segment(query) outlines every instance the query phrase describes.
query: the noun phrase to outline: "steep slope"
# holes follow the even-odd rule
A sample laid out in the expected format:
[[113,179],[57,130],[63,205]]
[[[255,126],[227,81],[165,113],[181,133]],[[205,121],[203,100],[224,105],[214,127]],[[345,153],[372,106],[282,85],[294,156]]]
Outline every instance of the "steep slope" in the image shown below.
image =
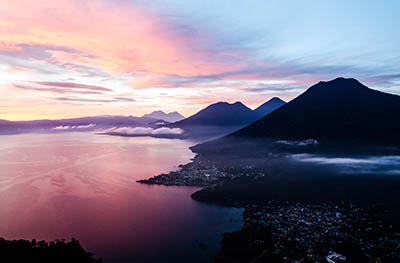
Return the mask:
[[247,107],[240,102],[237,102],[232,104],[224,102],[217,102],[219,103],[212,104],[195,114],[185,119],[175,123],[173,125],[178,127],[195,126],[243,126],[248,124],[256,120],[257,118],[252,110]]
[[259,119],[253,111],[240,102],[237,102],[232,104],[224,102],[217,102],[219,103],[212,104],[195,114],[185,119],[169,125],[167,126],[174,128],[180,128],[184,130],[184,137],[203,138],[204,140],[223,136],[233,132]]
[[275,97],[256,108],[254,111],[257,115],[260,118],[264,117],[275,110],[286,104],[286,102],[277,97]]
[[264,138],[301,139],[340,140],[353,140],[376,144],[393,144],[400,145],[400,96],[385,93],[370,89],[354,79],[338,78],[328,82],[321,82],[311,87],[305,92],[285,105],[258,121],[232,134],[231,136],[246,138]]

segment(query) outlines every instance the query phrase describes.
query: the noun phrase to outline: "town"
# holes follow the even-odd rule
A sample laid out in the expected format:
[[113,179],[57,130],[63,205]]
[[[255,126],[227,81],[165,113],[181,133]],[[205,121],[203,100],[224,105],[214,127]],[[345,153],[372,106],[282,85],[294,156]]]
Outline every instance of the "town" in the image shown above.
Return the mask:
[[195,161],[184,165],[180,165],[178,171],[172,171],[167,174],[161,174],[157,176],[144,180],[139,180],[138,183],[153,184],[172,186],[172,185],[179,186],[186,186],[207,187],[212,186],[223,180],[232,179],[242,176],[242,174],[236,174],[224,172],[223,170],[219,169],[214,165],[207,162],[203,161],[198,158],[195,158]]
[[[327,262],[331,263],[338,262],[399,262],[400,256],[400,232],[394,231],[393,226],[385,224],[379,218],[375,218],[369,209],[365,209],[349,202],[309,204],[273,201],[269,201],[262,205],[250,205],[246,207],[243,215],[245,222],[244,227],[237,232],[225,234],[221,244],[221,250],[216,258],[216,262],[231,262],[230,258],[241,257],[242,262],[264,262],[272,259],[276,262]],[[241,255],[236,255],[238,247],[251,248],[251,253],[246,254],[246,251],[241,251]]]
[[256,165],[245,162],[227,162],[225,159],[223,162],[215,160],[211,160],[200,155],[197,155],[192,162],[183,165],[179,165],[179,169],[176,171],[172,171],[167,174],[162,174],[143,180],[139,180],[136,182],[147,184],[154,184],[172,186],[184,186],[207,187],[212,187],[222,182],[231,181],[238,178],[246,177],[255,180],[265,177],[265,173],[264,169],[257,169]]
[[269,201],[262,205],[251,205],[246,207],[244,214],[245,225],[243,229],[254,226],[269,229],[271,234],[266,236],[268,240],[260,239],[260,236],[255,235],[250,239],[253,244],[247,244],[251,247],[258,244],[271,244],[264,246],[260,245],[260,253],[266,253],[265,249],[276,258],[280,258],[284,262],[399,262],[400,256],[400,232],[394,231],[393,226],[385,224],[368,210],[349,202],[309,204],[273,201]]
[[[277,262],[400,262],[400,231],[382,218],[390,218],[391,212],[387,207],[381,209],[376,213],[376,205],[342,200],[331,201],[314,199],[306,201],[302,200],[297,201],[292,197],[302,195],[310,189],[300,188],[297,193],[286,194],[282,195],[293,199],[278,199],[260,202],[252,200],[245,202],[230,201],[221,203],[245,208],[243,215],[244,225],[242,229],[236,232],[225,234],[221,244],[221,249],[214,262],[236,262],[232,259],[239,257],[242,262],[262,262],[273,259]],[[208,195],[221,185],[243,178],[258,183],[273,177],[269,173],[258,166],[247,163],[223,164],[209,161],[197,155],[193,162],[180,166],[179,170],[157,176],[140,182],[150,184],[191,186],[204,187],[202,191],[202,197]],[[251,249],[248,259],[243,247]],[[235,255],[236,251],[240,251],[240,255]],[[328,185],[333,183],[328,181]]]

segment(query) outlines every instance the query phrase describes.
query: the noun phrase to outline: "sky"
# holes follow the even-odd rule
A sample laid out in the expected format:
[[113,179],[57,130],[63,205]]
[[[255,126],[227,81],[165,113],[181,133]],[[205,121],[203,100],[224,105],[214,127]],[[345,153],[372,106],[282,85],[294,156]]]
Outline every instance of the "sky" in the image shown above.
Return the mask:
[[130,115],[139,116],[154,110],[178,111],[187,117],[210,104],[220,101],[234,102],[241,101],[253,109],[274,96],[289,101],[317,82],[342,77],[356,78],[369,87],[394,94],[400,94],[400,1],[353,0],[318,1],[302,0],[285,1],[265,0],[256,1],[174,0],[42,0],[1,0],[0,11],[0,119],[18,120],[49,119],[98,115]]

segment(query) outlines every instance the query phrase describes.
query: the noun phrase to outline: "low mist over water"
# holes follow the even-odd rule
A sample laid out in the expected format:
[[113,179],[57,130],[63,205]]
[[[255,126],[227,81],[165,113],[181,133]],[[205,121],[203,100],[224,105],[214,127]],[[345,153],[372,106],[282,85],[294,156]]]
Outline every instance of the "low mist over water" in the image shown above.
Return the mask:
[[400,156],[396,155],[392,156],[337,156],[327,155],[305,154],[295,154],[291,156],[296,160],[309,163],[313,163],[338,169],[340,173],[355,174],[367,174],[390,175],[400,175]]
[[175,169],[180,164],[189,162],[194,155],[188,148],[194,143],[186,141],[149,138],[131,138],[94,135],[90,133],[62,133],[53,135],[45,134],[28,134],[0,136],[0,236],[11,239],[40,239],[53,240],[57,238],[69,239],[73,237],[79,239],[84,247],[108,262],[162,262],[166,257],[171,262],[207,262],[209,258],[217,253],[222,232],[233,231],[241,226],[241,209],[229,208],[201,204],[191,199],[190,195],[196,188],[180,187],[150,186],[136,183],[136,180],[146,178]]

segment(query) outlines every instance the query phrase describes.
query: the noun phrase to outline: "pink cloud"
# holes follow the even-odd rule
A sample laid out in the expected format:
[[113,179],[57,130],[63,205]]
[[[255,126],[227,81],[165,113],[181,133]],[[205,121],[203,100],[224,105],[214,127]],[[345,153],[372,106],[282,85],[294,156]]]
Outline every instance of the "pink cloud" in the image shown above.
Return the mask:
[[98,91],[82,90],[71,89],[61,88],[55,87],[57,88],[49,87],[38,87],[22,85],[14,85],[14,87],[19,89],[26,90],[43,92],[60,93],[62,94],[67,93],[82,94],[87,95],[92,94],[90,95],[97,94],[104,94]]
[[111,91],[113,90],[104,87],[93,85],[89,85],[77,83],[67,82],[34,82],[36,83],[43,86],[47,86],[60,88],[75,89],[84,89],[88,90],[105,91]]
[[[142,6],[119,2],[115,5],[108,1],[102,0],[82,1],[74,0],[44,1],[38,2],[26,0],[17,1],[4,0],[8,3],[3,3],[0,7],[0,11],[4,16],[4,20],[14,21],[12,26],[0,26],[0,48],[18,50],[18,45],[25,44],[41,46],[56,46],[69,48],[76,51],[56,50],[46,50],[51,53],[51,58],[46,58],[47,61],[61,65],[68,63],[97,67],[109,72],[125,73],[140,72],[148,72],[160,74],[174,74],[185,76],[218,74],[228,71],[237,70],[244,66],[237,63],[226,63],[223,59],[215,60],[210,59],[208,50],[196,49],[208,34],[180,34],[175,32],[173,26],[167,20],[150,13]],[[216,56],[237,57],[241,55],[234,52],[225,51],[226,53],[216,51]]]
[[[10,114],[18,113],[20,119],[31,118],[35,116],[56,116],[110,113],[123,114],[142,114],[156,106],[163,105],[171,110],[179,110],[187,116],[207,105],[219,101],[242,101],[247,105],[258,105],[273,96],[287,95],[282,98],[288,101],[295,96],[294,91],[281,93],[276,87],[294,86],[305,87],[321,80],[321,73],[307,72],[301,63],[265,61],[247,49],[237,46],[231,50],[229,45],[218,45],[219,35],[206,31],[207,26],[192,28],[188,25],[179,24],[166,16],[156,15],[134,1],[82,0],[35,1],[31,0],[3,0],[0,6],[0,54],[5,58],[0,64],[5,64],[1,81],[12,86],[7,92],[1,87],[3,100],[13,104],[9,109]],[[53,80],[66,80],[72,76],[74,82],[58,82]],[[31,80],[35,80],[30,87],[24,84]],[[97,85],[80,84],[75,82],[103,84]],[[63,97],[52,97],[55,93],[63,94]],[[75,112],[70,107],[79,107]],[[130,103],[135,101],[136,108]],[[93,81],[87,82],[92,77]],[[94,107],[100,104],[104,106]]]

